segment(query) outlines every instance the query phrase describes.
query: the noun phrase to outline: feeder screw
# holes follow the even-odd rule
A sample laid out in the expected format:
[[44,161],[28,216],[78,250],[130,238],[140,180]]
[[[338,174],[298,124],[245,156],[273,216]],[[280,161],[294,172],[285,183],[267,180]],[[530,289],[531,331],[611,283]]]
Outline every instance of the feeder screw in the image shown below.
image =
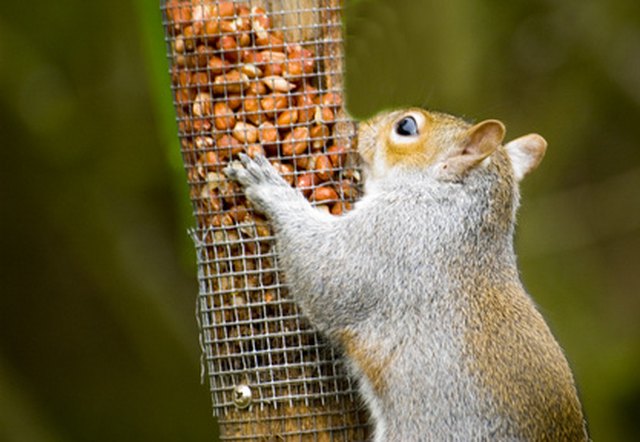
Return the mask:
[[234,390],[233,402],[238,409],[244,409],[248,407],[251,403],[252,399],[252,392],[249,386],[244,384],[240,384],[235,387]]

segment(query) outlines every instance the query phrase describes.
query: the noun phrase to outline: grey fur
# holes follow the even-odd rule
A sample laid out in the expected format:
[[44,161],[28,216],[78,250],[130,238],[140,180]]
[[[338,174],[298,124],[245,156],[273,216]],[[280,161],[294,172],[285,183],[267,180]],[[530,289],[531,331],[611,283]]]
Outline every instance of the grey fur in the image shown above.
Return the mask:
[[520,285],[512,238],[518,191],[511,173],[503,171],[509,167],[507,153],[501,148],[487,162],[459,180],[440,179],[433,167],[422,170],[394,169],[367,185],[367,192],[351,212],[339,217],[328,215],[313,208],[298,191],[287,185],[265,158],[241,158],[244,168],[226,169],[227,176],[243,184],[250,202],[270,217],[276,231],[279,256],[292,295],[314,325],[343,347],[346,335],[367,351],[366,361],[373,361],[383,378],[374,383],[360,359],[347,358],[375,424],[375,441],[554,440],[554,433],[542,434],[516,419],[499,407],[497,398],[482,385],[468,363],[472,359],[466,339],[468,328],[482,312],[473,311],[474,299],[481,296],[486,285],[498,288],[511,284]]

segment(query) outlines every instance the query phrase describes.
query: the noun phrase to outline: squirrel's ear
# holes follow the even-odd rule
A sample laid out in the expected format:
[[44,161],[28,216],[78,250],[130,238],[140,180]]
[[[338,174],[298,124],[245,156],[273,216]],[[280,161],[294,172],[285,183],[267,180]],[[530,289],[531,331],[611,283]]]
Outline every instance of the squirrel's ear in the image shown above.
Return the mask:
[[530,134],[517,138],[504,146],[511,160],[514,172],[515,179],[519,181],[538,166],[545,154],[547,145],[546,140],[541,136],[537,134]]
[[463,154],[477,156],[483,159],[493,153],[500,145],[504,138],[506,130],[502,122],[495,120],[485,120],[475,125],[468,130]]
[[499,120],[486,120],[471,127],[466,133],[460,149],[455,152],[444,162],[444,168],[455,174],[462,173],[476,165],[494,152],[501,144],[505,134],[505,127]]

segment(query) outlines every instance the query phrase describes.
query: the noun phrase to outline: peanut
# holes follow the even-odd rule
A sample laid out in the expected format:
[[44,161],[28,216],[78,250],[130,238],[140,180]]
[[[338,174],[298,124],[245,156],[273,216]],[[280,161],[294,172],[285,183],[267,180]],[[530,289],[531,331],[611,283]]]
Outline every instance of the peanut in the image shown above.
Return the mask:
[[266,154],[265,150],[261,144],[251,144],[246,147],[246,152],[249,157],[254,158],[258,156],[265,156]]
[[[222,164],[218,156],[215,152],[211,151],[207,151],[202,155],[198,161],[196,167],[192,170],[196,171],[198,176],[202,179],[207,177],[208,173],[212,172],[216,172],[222,168]],[[213,139],[211,139],[210,146],[213,146]]]
[[320,98],[320,102],[323,106],[338,107],[342,106],[342,97],[339,95],[335,93],[326,93]]
[[223,73],[228,70],[230,66],[229,62],[220,58],[216,56],[212,56],[209,60],[208,65],[210,73],[214,75],[218,75]]
[[269,116],[273,116],[277,112],[287,107],[288,101],[286,95],[273,93],[267,96],[260,101],[260,106],[265,112]]
[[310,121],[314,119],[315,113],[315,109],[314,94],[306,91],[305,90],[302,94],[296,97],[296,105],[299,109],[299,121],[305,123]]
[[224,35],[217,41],[216,47],[221,53],[221,58],[225,60],[235,61],[239,58],[238,49],[238,44],[236,40],[233,36],[229,35]]
[[253,78],[262,76],[262,71],[254,64],[248,63],[244,63],[241,68],[241,72],[248,76],[249,78]]
[[173,48],[175,52],[180,53],[184,53],[186,50],[184,39],[183,35],[179,35],[175,40],[173,43]]
[[352,209],[352,205],[349,201],[344,201],[340,202],[341,201],[334,203],[331,207],[331,214],[334,215],[339,216]]
[[327,125],[322,124],[313,126],[310,130],[310,134],[312,146],[312,149],[317,150],[321,149],[325,146],[326,141],[330,136],[330,131]]
[[334,113],[331,108],[324,106],[316,106],[314,117],[315,124],[332,124],[335,119]]
[[225,2],[219,2],[217,6],[217,15],[220,17],[230,17],[234,15],[235,13],[235,5],[233,1],[229,1]]
[[222,102],[217,102],[214,106],[214,124],[215,128],[222,131],[230,129],[236,124],[236,120],[233,111],[226,103]]
[[193,131],[198,132],[207,132],[211,130],[211,124],[209,119],[203,119],[199,118],[201,119],[194,119],[192,129],[193,127]]
[[258,53],[263,63],[282,63],[286,61],[286,54],[282,52],[273,50],[264,50]]
[[212,101],[211,96],[207,93],[200,93],[196,95],[192,108],[193,115],[200,117],[212,115]]
[[297,156],[293,158],[293,162],[295,166],[298,170],[312,170],[313,166],[312,157],[305,155],[303,156]]
[[326,186],[321,186],[323,187],[318,187],[313,191],[311,195],[311,199],[318,202],[332,200],[337,200],[338,196],[336,192],[333,188]]
[[253,16],[251,20],[251,24],[252,28],[256,34],[256,39],[266,39],[269,35],[267,31],[271,28],[270,18],[266,14],[266,12],[263,8],[255,6],[251,8],[251,13]]
[[185,27],[183,31],[184,41],[185,48],[188,50],[193,50],[195,46],[195,33],[193,28],[194,27],[190,25]]
[[288,92],[296,88],[296,85],[287,81],[287,80],[282,77],[275,75],[270,75],[262,79],[263,83],[270,89],[276,92]]
[[279,161],[273,160],[272,164],[274,167],[280,174],[289,185],[293,185],[293,167],[289,164],[284,164]]
[[248,87],[246,92],[251,95],[257,96],[261,96],[266,94],[267,93],[267,89],[265,85],[260,81],[251,81]]
[[240,34],[237,40],[240,47],[248,47],[251,42],[251,37],[249,33],[244,32]]
[[289,126],[295,124],[298,120],[298,112],[296,109],[284,110],[277,118],[276,121],[276,125],[281,127],[284,126]]
[[241,93],[244,88],[248,85],[249,78],[244,74],[236,70],[232,70],[224,74],[214,77],[213,90],[215,94],[236,94]]
[[298,127],[292,131],[287,134],[283,142],[282,151],[285,156],[300,155],[306,151],[308,147],[309,143],[309,129],[306,127]]
[[192,15],[192,10],[188,3],[178,0],[170,0],[167,4],[166,13],[167,11],[167,17],[169,21],[174,23],[174,28],[179,30],[186,22],[190,22]]
[[298,44],[295,44],[288,47],[287,50],[289,59],[293,60],[300,63],[303,73],[308,74],[313,73],[315,66],[315,60],[311,51],[307,49],[303,48]]
[[194,138],[194,143],[197,149],[205,150],[214,146],[214,139],[210,137],[202,136],[198,136]]
[[316,175],[320,182],[329,181],[332,177],[333,174],[332,165],[328,157],[325,155],[320,154],[315,157],[314,169],[316,170]]
[[209,82],[209,78],[206,72],[196,72],[191,75],[190,84],[197,87],[204,88]]
[[277,128],[273,124],[269,122],[263,122],[258,128],[258,135],[260,143],[264,145],[271,145],[277,142],[279,137]]
[[218,32],[219,28],[219,24],[217,20],[213,19],[209,20],[205,23],[205,29],[204,31],[206,36],[208,40],[211,40]]
[[283,49],[284,41],[282,38],[274,34],[261,33],[256,35],[256,42],[258,46],[263,47],[268,47],[274,49],[279,50]]
[[208,65],[209,50],[206,46],[202,45],[198,45],[195,52],[193,59],[192,57],[193,62],[196,67],[204,67]]
[[311,193],[313,187],[315,187],[317,180],[316,174],[312,173],[304,173],[306,174],[299,175],[296,180],[296,187],[301,190],[304,196],[308,197]]
[[303,73],[303,67],[302,62],[298,61],[287,61],[284,65],[283,70],[283,74],[285,78],[290,79],[300,77]]
[[262,115],[261,117],[260,106],[258,100],[255,96],[248,96],[244,101],[242,111],[247,119],[252,123],[258,125],[261,123]]
[[229,107],[230,108],[235,111],[236,110],[242,105],[243,101],[242,96],[238,94],[231,94],[233,95],[228,95],[226,98],[226,102]]
[[340,145],[331,145],[327,150],[330,159],[334,167],[339,168],[343,167],[346,154],[347,150],[346,146]]
[[250,144],[256,142],[258,138],[258,129],[254,126],[248,123],[241,122],[237,122],[233,129],[233,136],[241,142]]
[[232,156],[236,155],[242,151],[242,146],[238,140],[231,135],[225,134],[221,138],[217,140],[216,147],[218,149],[218,153],[222,158],[227,159]]
[[251,30],[251,20],[247,16],[248,12],[248,8],[240,7],[239,10],[239,17],[235,19],[236,26],[239,31],[243,31],[245,33]]

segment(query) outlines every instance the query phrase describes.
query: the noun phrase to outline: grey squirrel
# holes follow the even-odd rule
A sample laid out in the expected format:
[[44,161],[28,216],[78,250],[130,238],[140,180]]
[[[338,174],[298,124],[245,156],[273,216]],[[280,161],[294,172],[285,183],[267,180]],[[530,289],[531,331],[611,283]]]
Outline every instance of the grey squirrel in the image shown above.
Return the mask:
[[562,351],[520,281],[513,245],[515,215],[519,202],[518,182],[539,164],[546,150],[546,141],[538,134],[525,135],[504,145],[505,125],[494,119],[473,125],[447,114],[412,108],[383,113],[359,125],[358,148],[366,172],[365,192],[352,211],[340,217],[315,210],[296,189],[290,187],[264,157],[241,157],[242,166],[228,167],[224,172],[243,186],[248,199],[271,219],[275,229],[280,262],[294,298],[311,322],[343,350],[349,367],[359,382],[360,390],[372,416],[375,441],[575,441],[589,440],[585,422],[570,368]]

